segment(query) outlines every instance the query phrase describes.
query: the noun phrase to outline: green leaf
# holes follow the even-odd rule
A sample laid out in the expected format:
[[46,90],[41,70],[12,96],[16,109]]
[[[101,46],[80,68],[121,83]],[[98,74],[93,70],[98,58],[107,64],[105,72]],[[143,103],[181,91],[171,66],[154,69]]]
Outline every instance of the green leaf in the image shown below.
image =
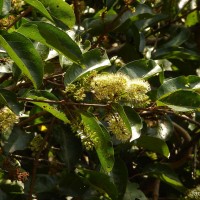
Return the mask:
[[113,109],[119,114],[126,126],[130,133],[130,141],[132,141],[140,137],[141,132],[140,132],[142,128],[142,123],[141,119],[138,114],[134,111],[134,109],[128,106],[125,106],[123,107],[119,104],[116,103],[112,105]]
[[155,75],[163,70],[161,68],[155,61],[152,60],[142,59],[141,60],[137,60],[129,63],[124,66],[121,68],[120,68],[119,72],[126,74],[132,78],[137,78],[139,77],[148,78]]
[[173,35],[171,40],[170,40],[163,45],[162,46],[162,47],[166,47],[177,46],[177,47],[181,45],[186,41],[187,41],[190,36],[190,31],[186,28],[181,28],[180,32],[176,35],[175,36]]
[[174,132],[174,127],[172,122],[169,116],[161,116],[163,117],[159,117],[159,120],[158,118],[157,124],[152,127],[147,127],[146,131],[145,129],[147,135],[151,136],[156,137],[164,141],[168,141],[170,139]]
[[187,112],[195,110],[200,108],[200,94],[197,93],[193,91],[185,90],[179,90],[172,93],[171,93],[167,96],[161,97],[161,98],[157,100],[157,105],[160,106],[166,105],[167,106],[171,108],[176,111],[183,112]]
[[65,74],[64,81],[65,85],[66,85],[73,82],[89,73],[90,72],[94,70],[96,70],[96,71],[104,69],[106,67],[111,65],[109,60],[105,52],[103,55],[99,49],[94,49],[90,51],[89,51],[84,54],[83,53],[83,58],[82,62],[85,67],[83,68],[82,66],[75,64],[74,64],[67,69]]
[[0,16],[5,16],[10,12],[11,8],[11,0],[1,0],[0,3]]
[[35,182],[34,186],[34,190],[36,193],[37,194],[39,193],[50,192],[56,187],[57,183],[57,181],[55,177],[53,176],[51,176],[47,174],[38,174],[37,173]]
[[75,24],[75,15],[72,6],[69,5],[69,4],[62,0],[40,0],[40,1],[48,11],[53,18],[60,21],[66,25],[70,28],[72,28]]
[[101,164],[103,168],[106,172],[110,172],[112,170],[114,163],[114,152],[110,136],[106,129],[102,126],[104,125],[100,125],[100,123],[92,114],[88,113],[84,112],[86,113],[81,113],[81,116],[83,123],[85,126],[90,128],[90,130],[96,133],[96,135],[95,139],[93,138],[91,138],[92,142],[93,142],[97,153]]
[[30,141],[31,141],[32,137],[32,135],[27,133],[23,131],[17,127],[14,127],[14,128],[5,145],[3,148],[6,153],[13,153],[14,151],[23,150],[27,148]]
[[[54,106],[53,106],[48,103],[49,99],[46,98],[42,96],[34,94],[29,93],[26,97],[36,101],[32,101],[31,103],[33,103],[33,104],[38,106],[42,108],[46,111],[50,113],[57,118],[61,120],[65,123],[69,123],[69,121],[64,112],[63,112],[59,110]],[[45,101],[43,102],[36,102],[38,101]]]
[[138,138],[138,136],[139,138],[141,134],[141,130],[143,126],[142,121],[142,120],[138,114],[132,107],[128,106],[124,106],[123,108],[126,114],[126,115],[128,118],[130,125],[131,125],[132,137],[130,141],[132,141]]
[[111,172],[110,173],[110,177],[112,181],[116,185],[118,193],[118,200],[122,200],[125,192],[126,190],[127,183],[128,179],[128,173],[126,165],[124,161],[120,158],[115,158],[115,163],[113,168]]
[[83,178],[92,186],[101,193],[107,193],[112,200],[116,200],[118,197],[118,193],[115,185],[110,181],[110,177],[108,175],[95,171],[84,169],[79,169],[78,171]]
[[165,164],[157,163],[153,164],[151,164],[147,165],[144,169],[144,173],[148,173],[147,174],[160,179],[162,181],[170,185],[176,189],[182,192],[184,192],[186,188],[183,185],[178,177],[178,175],[171,169],[169,165]]
[[29,38],[42,43],[54,49],[70,59],[71,60],[76,63],[80,63],[81,57],[82,59],[82,54],[80,49],[78,45],[72,40],[68,34],[52,25],[48,23],[42,22],[30,22],[21,26],[18,30],[18,32],[24,35]]
[[199,23],[199,13],[198,12],[200,11],[196,10],[188,14],[186,18],[185,25],[189,27],[193,26],[198,23]]
[[134,183],[128,182],[126,189],[126,190],[123,200],[134,200],[138,199],[139,200],[147,200],[146,196],[145,195],[142,191],[138,189],[139,187],[140,186],[136,183]]
[[59,183],[57,187],[59,191],[59,196],[79,196],[83,195],[88,188],[88,186],[80,176],[74,173],[70,172],[67,170],[62,170],[61,175],[59,181]]
[[128,130],[130,134],[130,139],[132,135],[132,130],[130,122],[125,112],[123,107],[119,104],[117,103],[113,103],[115,104],[112,104],[113,109],[117,112],[122,119],[124,123],[126,126],[126,127]]
[[189,90],[200,91],[200,77],[193,75],[189,75],[191,76],[181,76],[174,78],[166,80],[158,89],[157,92],[157,97],[160,98],[161,98],[170,94],[171,93],[181,89]]
[[9,34],[8,33],[4,33],[0,35],[0,42],[2,47],[6,50],[9,55],[18,66],[21,70],[32,82],[35,88],[37,88],[41,85],[43,77],[43,64],[41,59],[38,53],[35,49],[31,41],[27,38],[19,33],[15,32],[13,32]]
[[159,154],[167,158],[171,155],[170,154],[167,144],[162,140],[158,138],[145,135],[141,135],[139,139],[136,140],[136,146],[143,147],[143,148],[148,150]]
[[164,48],[158,48],[155,53],[152,53],[152,59],[165,59],[163,58],[170,59],[187,60],[200,60],[200,57],[198,53],[194,51],[187,49],[183,47],[166,47]]
[[18,103],[16,94],[8,90],[2,89],[0,89],[0,104],[7,106],[15,113],[18,115],[21,110],[23,109],[21,105]]
[[67,170],[71,170],[78,161],[81,155],[81,143],[79,139],[75,136],[67,126],[55,126],[53,130],[55,139],[58,143],[60,147],[60,151],[58,153],[58,157],[66,164]]
[[36,0],[24,0],[24,1],[40,12],[42,14],[48,19],[51,21],[53,21],[52,17],[51,16],[48,11],[47,11],[45,7],[40,1]]

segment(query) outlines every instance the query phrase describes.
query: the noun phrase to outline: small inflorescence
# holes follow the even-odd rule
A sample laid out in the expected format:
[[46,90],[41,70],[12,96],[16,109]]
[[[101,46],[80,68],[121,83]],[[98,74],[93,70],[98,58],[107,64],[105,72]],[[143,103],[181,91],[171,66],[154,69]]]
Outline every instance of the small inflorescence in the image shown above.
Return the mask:
[[12,130],[15,123],[17,123],[19,119],[19,117],[15,114],[7,107],[6,106],[0,109],[0,133],[7,134],[11,133]]
[[200,185],[197,185],[194,189],[190,189],[186,195],[183,199],[186,200],[199,200],[200,198]]
[[43,137],[39,134],[35,136],[30,143],[30,148],[32,151],[32,155],[35,156],[38,152],[42,150],[43,146],[43,141],[44,141]]
[[12,9],[16,11],[21,11],[21,10],[23,6],[24,4],[25,6],[25,2],[22,0],[13,0],[11,1]]
[[111,114],[106,117],[106,121],[108,121],[108,128],[116,138],[118,140],[122,142],[125,142],[131,138],[131,136],[130,132],[127,128],[124,122],[121,117],[120,117],[118,113],[113,113],[115,114]]
[[82,122],[80,125],[81,129],[78,131],[78,135],[80,138],[84,147],[88,150],[94,149],[93,148],[96,143],[96,146],[99,142],[97,135],[97,133],[91,130],[89,126],[85,125]]

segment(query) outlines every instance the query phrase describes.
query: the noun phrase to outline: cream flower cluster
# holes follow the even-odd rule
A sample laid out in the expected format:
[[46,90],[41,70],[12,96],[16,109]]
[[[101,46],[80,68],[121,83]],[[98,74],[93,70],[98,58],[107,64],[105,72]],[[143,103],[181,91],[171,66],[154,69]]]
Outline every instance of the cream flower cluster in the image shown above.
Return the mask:
[[25,2],[22,0],[12,0],[12,2],[11,2],[13,10],[20,11],[21,10],[23,5],[25,5]]
[[90,85],[91,89],[95,96],[99,101],[103,101],[114,102],[124,101],[132,103],[134,106],[139,107],[143,106],[147,104],[149,100],[148,96],[146,94],[149,90],[150,92],[150,87],[149,83],[142,79],[136,78],[138,79],[132,79],[127,76],[127,75],[121,73],[117,73],[115,74],[99,74],[93,78]]
[[111,114],[106,117],[106,121],[108,121],[108,129],[115,135],[116,139],[121,140],[119,141],[125,142],[131,138],[131,135],[124,122],[120,116],[116,113],[115,114]]
[[17,115],[12,112],[9,108],[5,106],[6,107],[1,108],[0,111],[0,133],[7,134],[9,134],[12,130],[15,123],[18,122],[19,119]]

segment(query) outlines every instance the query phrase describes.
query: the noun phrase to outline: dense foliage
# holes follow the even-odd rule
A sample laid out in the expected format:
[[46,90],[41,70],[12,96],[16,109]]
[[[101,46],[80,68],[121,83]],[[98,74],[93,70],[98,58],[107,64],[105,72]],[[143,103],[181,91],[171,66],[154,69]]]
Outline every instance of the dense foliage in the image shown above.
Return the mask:
[[200,0],[187,1],[165,0],[104,0],[100,1],[86,0],[65,1],[61,0],[0,0],[0,143],[0,200],[20,199],[57,200],[71,199],[96,200],[103,199],[107,200],[160,199],[200,199],[200,163],[199,150],[200,128],[200,79],[199,75],[200,59]]

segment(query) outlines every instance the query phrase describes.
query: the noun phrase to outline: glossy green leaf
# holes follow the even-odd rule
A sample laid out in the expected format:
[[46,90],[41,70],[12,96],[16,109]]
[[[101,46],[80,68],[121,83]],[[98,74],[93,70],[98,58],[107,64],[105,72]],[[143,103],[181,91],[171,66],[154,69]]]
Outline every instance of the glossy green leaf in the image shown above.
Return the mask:
[[[49,99],[45,98],[45,97],[29,93],[26,97],[36,101],[32,101],[31,103],[33,103],[33,104],[38,106],[42,108],[46,111],[52,114],[52,115],[66,123],[69,123],[69,121],[64,112],[61,111],[57,109],[58,108],[48,103]],[[45,101],[43,102],[36,102],[38,101]]]
[[113,168],[109,175],[112,181],[116,186],[118,193],[118,200],[122,200],[125,192],[126,190],[127,183],[128,179],[128,174],[127,167],[124,161],[120,158],[115,158],[115,163]]
[[135,199],[142,200],[147,200],[147,199],[144,193],[139,189],[139,185],[138,184],[133,182],[134,183],[128,182],[125,194],[123,200],[137,200]]
[[11,0],[1,0],[0,3],[0,16],[5,16],[6,15],[10,12],[11,8]]
[[40,1],[48,11],[53,18],[60,21],[66,25],[70,28],[72,28],[75,24],[75,16],[74,12],[72,8],[69,4],[62,0],[40,0]]
[[119,114],[126,126],[130,133],[130,141],[132,141],[140,137],[141,132],[140,132],[142,128],[142,123],[141,119],[138,114],[134,111],[134,109],[128,106],[125,106],[123,107],[119,104],[116,103],[112,105],[113,109]]
[[52,17],[51,16],[43,4],[38,0],[24,0],[26,3],[30,5],[37,10],[42,14],[48,19],[51,21],[53,21]]
[[8,106],[12,111],[18,115],[21,110],[22,110],[22,106],[18,103],[16,94],[15,93],[8,90],[2,89],[0,89],[0,104],[3,105]]
[[153,164],[150,164],[145,167],[143,172],[154,177],[158,178],[162,181],[170,185],[176,189],[183,192],[185,191],[185,188],[181,182],[177,174],[171,169],[169,165],[165,164],[157,163]]
[[18,66],[21,70],[32,82],[35,88],[37,88],[41,85],[43,77],[43,64],[41,58],[38,53],[35,49],[31,41],[27,38],[21,34],[16,32],[13,32],[9,34],[7,33],[0,35],[0,42],[2,47],[6,50],[9,55]]
[[159,154],[167,158],[170,156],[169,148],[168,147],[166,143],[162,140],[158,138],[145,135],[141,135],[139,139],[136,140],[136,146],[143,147],[143,148],[148,150]]
[[100,123],[92,114],[88,113],[81,113],[81,117],[84,125],[87,127],[89,127],[90,130],[96,133],[96,137],[91,139],[94,144],[94,146],[98,155],[99,159],[103,169],[107,172],[109,172],[112,170],[114,163],[114,152],[110,136],[106,129],[102,126],[104,125],[100,125]]
[[158,89],[157,92],[157,97],[160,98],[169,95],[171,93],[181,89],[189,90],[200,91],[200,78],[199,76],[191,75],[189,76],[181,76],[174,78],[166,80]]
[[80,159],[81,151],[81,143],[79,139],[75,135],[67,126],[57,126],[53,128],[53,131],[55,139],[58,143],[60,147],[60,151],[58,152],[58,156],[66,165],[67,170],[71,170],[78,161],[79,157]]
[[52,25],[48,23],[42,22],[30,22],[25,24],[18,29],[18,32],[33,40],[40,42],[54,49],[60,53],[64,55],[76,63],[79,63],[82,57],[82,54],[80,49],[78,45],[72,40],[68,34]]
[[61,174],[57,188],[59,192],[59,195],[68,196],[80,196],[84,194],[88,188],[88,184],[85,183],[85,182],[78,174],[70,172],[67,170],[63,170],[61,173]]
[[132,141],[138,138],[139,137],[140,137],[142,126],[143,128],[142,120],[138,114],[132,107],[128,106],[124,106],[123,108],[125,112],[127,117],[128,117],[129,122],[131,126],[132,136],[130,141]]
[[149,135],[150,136],[156,137],[164,141],[168,141],[170,139],[174,132],[174,127],[172,122],[170,118],[171,117],[165,116],[161,116],[163,117],[159,117],[159,118],[156,125],[149,127],[147,127],[146,131],[145,129],[145,133]]
[[80,66],[81,65],[74,64],[67,69],[65,74],[64,81],[65,85],[69,84],[86,75],[90,72],[94,70],[96,70],[96,71],[104,69],[106,67],[111,65],[109,60],[105,52],[102,55],[102,53],[99,49],[95,49],[90,51],[89,51],[84,54],[83,55],[83,59],[82,64],[83,62],[84,67]]
[[121,68],[120,68],[119,72],[126,74],[132,78],[137,78],[139,77],[148,78],[155,75],[163,70],[161,68],[155,61],[151,60],[141,59],[142,60],[137,60],[129,63],[124,66]]
[[162,97],[161,98],[157,100],[157,105],[160,106],[166,105],[167,106],[171,108],[176,111],[185,112],[192,111],[200,108],[200,94],[193,91],[187,90],[179,90],[169,94],[168,96]]
[[130,135],[130,139],[132,135],[132,129],[131,124],[125,112],[123,107],[119,104],[118,103],[114,103],[113,105],[112,103],[112,106],[115,112],[116,111],[122,119],[124,123],[125,124],[127,129],[128,129]]
[[200,60],[200,57],[198,53],[192,50],[187,49],[183,47],[168,47],[164,48],[158,48],[155,53],[152,53],[152,59],[165,59],[163,58],[170,59],[174,59],[185,60],[183,59],[190,60]]
[[100,192],[104,192],[109,195],[110,198],[114,200],[114,199],[116,200],[118,197],[118,193],[115,185],[110,181],[110,177],[108,175],[101,173],[97,171],[95,171],[84,169],[79,169],[78,171],[83,178],[92,186],[97,190]]
[[23,150],[26,149],[29,143],[32,139],[33,138],[32,135],[27,133],[23,131],[17,127],[14,127],[14,128],[10,136],[9,137],[7,142],[6,142],[4,147],[3,148],[6,153],[12,153],[19,150]]
[[183,27],[177,35],[173,35],[171,40],[170,40],[163,45],[162,46],[162,47],[166,47],[177,46],[177,47],[181,45],[186,41],[187,41],[190,36],[190,31],[188,29],[184,28]]

